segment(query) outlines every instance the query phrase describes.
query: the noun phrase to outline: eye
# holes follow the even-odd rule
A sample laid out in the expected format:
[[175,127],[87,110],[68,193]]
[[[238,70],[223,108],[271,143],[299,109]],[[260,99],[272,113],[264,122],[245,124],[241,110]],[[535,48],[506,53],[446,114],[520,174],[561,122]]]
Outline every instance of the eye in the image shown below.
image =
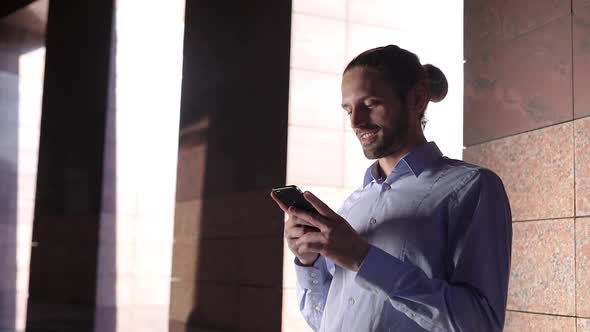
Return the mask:
[[373,100],[370,100],[365,102],[365,107],[369,109],[372,109],[380,105],[379,104],[377,101]]

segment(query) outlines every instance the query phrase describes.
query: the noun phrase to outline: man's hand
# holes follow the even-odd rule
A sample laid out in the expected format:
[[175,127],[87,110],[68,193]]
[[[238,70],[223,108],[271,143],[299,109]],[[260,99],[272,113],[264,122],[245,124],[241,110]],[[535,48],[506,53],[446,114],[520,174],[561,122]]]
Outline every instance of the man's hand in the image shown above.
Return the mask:
[[296,250],[298,257],[303,254],[306,257],[311,254],[319,254],[328,258],[338,265],[354,272],[358,271],[360,266],[368,252],[370,246],[367,241],[360,236],[346,221],[315,196],[309,192],[305,192],[304,197],[319,213],[319,214],[298,210],[292,207],[288,208],[286,212],[289,216],[288,222],[291,220],[302,225],[306,225],[318,228],[320,231],[311,231],[298,233],[293,246]]
[[270,195],[277,204],[288,216],[288,218],[285,223],[284,232],[284,236],[287,241],[287,245],[292,252],[299,260],[304,265],[312,265],[317,259],[319,255],[316,253],[299,253],[299,246],[296,245],[296,241],[303,235],[314,230],[309,223],[289,213],[289,208],[278,199],[274,193]]

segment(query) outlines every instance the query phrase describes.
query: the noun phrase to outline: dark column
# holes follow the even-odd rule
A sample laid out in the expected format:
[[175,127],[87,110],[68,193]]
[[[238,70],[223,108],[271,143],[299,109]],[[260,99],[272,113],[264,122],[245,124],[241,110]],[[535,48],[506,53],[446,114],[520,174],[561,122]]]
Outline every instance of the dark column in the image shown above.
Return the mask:
[[31,258],[27,331],[93,331],[96,302],[96,280],[99,222],[100,218],[103,168],[103,152],[111,44],[112,1],[94,1],[60,0],[50,2],[48,19],[46,65],[40,143],[37,188],[33,240],[36,245],[32,251]]
[[274,206],[268,195],[271,187],[285,183],[286,161],[291,10],[291,1],[264,0],[260,1],[197,1],[186,1],[184,60],[176,207],[171,303],[171,331],[224,330],[279,331],[281,327],[282,243],[282,212]]

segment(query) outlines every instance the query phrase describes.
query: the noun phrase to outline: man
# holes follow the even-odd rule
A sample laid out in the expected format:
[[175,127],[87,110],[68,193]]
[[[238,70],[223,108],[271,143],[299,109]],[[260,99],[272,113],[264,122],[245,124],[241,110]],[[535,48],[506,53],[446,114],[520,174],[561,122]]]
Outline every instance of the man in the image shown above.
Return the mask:
[[510,208],[502,182],[493,172],[480,167],[444,157],[434,142],[427,142],[423,134],[424,114],[429,101],[441,101],[447,93],[447,83],[443,73],[436,67],[429,65],[422,66],[415,54],[393,45],[368,50],[356,57],[345,69],[342,82],[342,106],[350,118],[350,123],[362,146],[365,156],[376,161],[365,173],[363,186],[350,195],[337,214],[310,192],[303,194],[319,213],[310,213],[285,206],[274,196],[275,201],[288,215],[284,233],[290,249],[297,257],[295,262],[300,310],[311,327],[316,331],[501,331],[504,323],[510,263],[512,233]]

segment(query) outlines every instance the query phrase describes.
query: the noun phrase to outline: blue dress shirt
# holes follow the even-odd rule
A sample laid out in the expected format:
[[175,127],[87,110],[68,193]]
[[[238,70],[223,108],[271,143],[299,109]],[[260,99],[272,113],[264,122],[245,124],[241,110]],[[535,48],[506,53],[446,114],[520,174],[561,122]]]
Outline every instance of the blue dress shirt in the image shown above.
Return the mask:
[[379,331],[501,331],[504,323],[510,265],[512,233],[510,207],[502,182],[492,171],[460,161],[444,157],[434,142],[417,147],[400,161],[387,178],[379,178],[377,162],[367,169],[363,186],[349,196],[338,213],[352,225],[357,232],[372,245],[357,273],[341,268],[321,255],[311,268],[295,263],[299,307],[308,324],[316,331],[351,331],[356,332]]

